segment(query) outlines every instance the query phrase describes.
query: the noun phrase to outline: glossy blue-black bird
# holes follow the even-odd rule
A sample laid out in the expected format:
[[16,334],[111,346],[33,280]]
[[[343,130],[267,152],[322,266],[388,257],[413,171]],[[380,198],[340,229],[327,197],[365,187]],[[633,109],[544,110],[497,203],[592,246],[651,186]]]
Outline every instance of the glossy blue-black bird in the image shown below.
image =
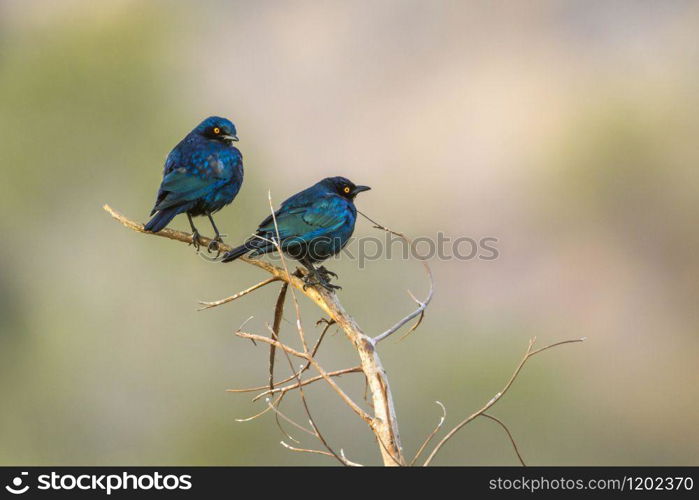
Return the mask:
[[238,139],[234,124],[227,119],[213,116],[204,120],[195,128],[169,153],[164,166],[163,179],[158,192],[156,201],[151,213],[152,218],[145,226],[146,231],[157,232],[164,228],[177,214],[186,213],[192,230],[192,242],[198,250],[200,243],[200,235],[193,223],[192,217],[207,215],[215,232],[215,237],[210,245],[209,250],[217,248],[217,243],[223,241],[211,215],[232,202],[240,190],[243,180],[243,164],[241,152],[231,144]]
[[329,283],[329,275],[338,276],[323,267],[315,268],[314,265],[340,252],[347,243],[354,230],[357,213],[354,200],[358,193],[369,190],[368,186],[356,185],[344,177],[329,177],[285,200],[274,214],[274,218],[270,215],[261,222],[255,234],[242,245],[226,253],[223,258],[223,262],[229,262],[243,255],[257,256],[276,251],[276,246],[270,240],[276,240],[275,218],[279,234],[279,246],[284,253],[302,263],[309,271],[305,281],[310,285],[319,284],[328,289],[341,288]]

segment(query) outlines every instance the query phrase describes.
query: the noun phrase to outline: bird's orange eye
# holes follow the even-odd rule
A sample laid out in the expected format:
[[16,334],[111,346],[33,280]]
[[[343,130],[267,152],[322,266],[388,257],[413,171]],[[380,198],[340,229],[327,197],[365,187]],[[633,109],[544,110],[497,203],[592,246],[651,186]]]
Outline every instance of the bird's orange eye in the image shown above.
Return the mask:
[[220,134],[221,131],[219,127],[214,127],[213,131],[216,135]]
[[343,188],[344,193],[349,194],[351,190],[349,186],[347,186]]

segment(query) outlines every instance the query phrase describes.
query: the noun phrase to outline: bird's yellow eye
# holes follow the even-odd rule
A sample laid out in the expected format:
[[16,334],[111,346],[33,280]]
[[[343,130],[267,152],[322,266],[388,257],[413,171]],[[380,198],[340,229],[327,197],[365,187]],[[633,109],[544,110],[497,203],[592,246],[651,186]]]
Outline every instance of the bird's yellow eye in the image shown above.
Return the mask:
[[216,135],[220,134],[221,130],[219,127],[214,127],[213,131]]
[[349,186],[346,186],[343,188],[343,192],[347,194],[349,194],[351,190]]

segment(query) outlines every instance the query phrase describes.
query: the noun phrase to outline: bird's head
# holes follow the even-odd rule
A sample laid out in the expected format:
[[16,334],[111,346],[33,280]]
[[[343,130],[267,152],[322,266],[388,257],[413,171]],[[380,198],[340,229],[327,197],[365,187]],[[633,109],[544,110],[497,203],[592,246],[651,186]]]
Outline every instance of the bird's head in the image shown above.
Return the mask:
[[225,118],[213,116],[204,120],[195,128],[194,132],[208,139],[215,140],[230,144],[232,142],[239,140],[236,134],[236,129],[233,123],[229,120]]
[[370,190],[370,187],[361,185],[356,185],[348,179],[343,177],[337,176],[339,177],[330,177],[322,180],[321,183],[329,190],[347,199],[352,200],[361,192]]

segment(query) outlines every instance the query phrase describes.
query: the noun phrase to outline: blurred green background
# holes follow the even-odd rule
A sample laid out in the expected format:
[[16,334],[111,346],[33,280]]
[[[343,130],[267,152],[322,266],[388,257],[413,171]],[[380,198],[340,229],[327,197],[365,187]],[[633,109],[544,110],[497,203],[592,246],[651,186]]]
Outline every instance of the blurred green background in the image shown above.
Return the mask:
[[[251,315],[246,329],[265,334],[278,285],[215,310],[197,313],[197,301],[225,297],[265,278],[259,270],[243,264],[212,265],[197,257],[191,247],[126,231],[101,211],[103,202],[144,222],[154,200],[165,155],[199,120],[213,113],[231,118],[237,126],[247,174],[241,196],[216,219],[231,242],[245,238],[267,211],[267,189],[277,202],[327,175],[343,175],[374,189],[358,198],[359,208],[386,225],[414,236],[497,237],[500,256],[496,261],[432,261],[437,294],[422,327],[405,341],[387,340],[380,350],[392,384],[406,455],[411,455],[440,417],[435,399],[446,404],[449,425],[483,405],[502,387],[534,334],[542,344],[586,335],[588,342],[559,348],[533,359],[492,413],[507,422],[530,465],[699,464],[698,401],[699,201],[699,3],[688,1],[649,2],[555,1],[509,2],[332,1],[186,2],[0,1],[0,231],[0,464],[332,464],[330,458],[291,453],[278,444],[284,438],[269,414],[249,423],[235,422],[265,407],[224,389],[266,383],[266,349],[235,337],[232,332]],[[341,275],[341,300],[367,332],[377,334],[413,308],[406,287],[422,297],[426,287],[419,263],[380,259],[362,268],[345,256],[330,266]],[[307,391],[316,419],[332,445],[361,463],[378,463],[378,451],[366,426],[328,390],[319,386]],[[492,421],[472,422],[445,447],[435,464],[517,464],[507,437]],[[357,359],[341,332],[329,335],[319,357],[328,370],[352,366]],[[304,322],[311,337],[320,312],[303,302]],[[341,381],[360,402],[364,383],[354,374]],[[381,236],[365,221],[359,221],[356,236]],[[293,311],[289,307],[282,335],[293,336]],[[302,416],[296,397],[283,407],[293,416]],[[295,432],[306,446],[318,445]],[[182,216],[172,225],[187,229]]]

